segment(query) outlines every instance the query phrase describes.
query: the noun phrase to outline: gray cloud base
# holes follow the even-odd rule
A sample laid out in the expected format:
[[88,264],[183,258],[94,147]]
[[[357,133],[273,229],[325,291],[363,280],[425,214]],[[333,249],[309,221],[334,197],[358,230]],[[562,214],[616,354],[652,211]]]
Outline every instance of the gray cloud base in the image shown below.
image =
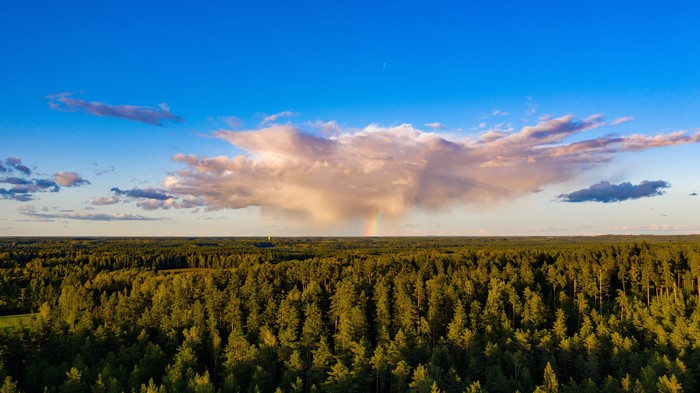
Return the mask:
[[47,98],[52,109],[71,112],[78,111],[82,111],[89,114],[102,117],[110,117],[119,118],[160,126],[170,123],[177,123],[185,121],[182,117],[172,114],[166,104],[161,104],[159,108],[129,105],[113,105],[95,101],[89,101],[73,98],[71,93],[50,94]]
[[625,182],[618,184],[614,184],[604,181],[586,188],[567,194],[562,194],[557,197],[564,202],[595,202],[608,203],[657,196],[664,194],[663,188],[669,188],[670,184],[665,181],[658,180],[656,181],[642,181],[639,185],[634,185],[629,182]]
[[[146,210],[167,209],[174,208],[178,209],[183,208],[188,208],[204,206],[205,202],[198,198],[190,196],[177,197],[166,193],[166,190],[153,188],[145,189],[134,188],[129,190],[122,190],[117,187],[113,187],[110,191],[116,195],[124,197],[128,200],[135,200],[137,206]],[[91,203],[94,205],[105,205],[118,203],[121,200],[113,195],[108,197],[96,197]]]

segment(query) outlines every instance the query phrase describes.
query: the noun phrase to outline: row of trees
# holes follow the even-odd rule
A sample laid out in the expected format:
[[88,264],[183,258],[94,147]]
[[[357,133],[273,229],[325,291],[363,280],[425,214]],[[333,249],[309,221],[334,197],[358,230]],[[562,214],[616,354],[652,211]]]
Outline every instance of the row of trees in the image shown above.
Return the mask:
[[0,242],[0,311],[6,314],[35,312],[29,325],[0,332],[0,380],[5,380],[4,391],[180,392],[185,391],[381,392],[644,391],[695,391],[700,387],[700,243],[696,238],[608,239],[282,239],[262,248],[257,240],[168,239],[156,240],[120,239],[11,239]]

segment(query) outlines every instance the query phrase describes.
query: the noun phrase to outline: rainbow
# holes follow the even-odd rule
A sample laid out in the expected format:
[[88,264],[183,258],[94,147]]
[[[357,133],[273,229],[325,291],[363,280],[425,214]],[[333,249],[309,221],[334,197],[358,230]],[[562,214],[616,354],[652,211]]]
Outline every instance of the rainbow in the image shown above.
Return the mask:
[[379,224],[381,220],[383,213],[381,208],[374,208],[371,214],[365,230],[365,236],[378,236],[379,228]]

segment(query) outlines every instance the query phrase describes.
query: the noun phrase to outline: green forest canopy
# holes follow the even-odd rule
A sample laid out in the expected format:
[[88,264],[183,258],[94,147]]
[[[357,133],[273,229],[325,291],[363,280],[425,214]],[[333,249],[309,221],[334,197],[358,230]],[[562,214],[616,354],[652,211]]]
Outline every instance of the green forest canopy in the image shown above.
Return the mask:
[[183,392],[373,392],[519,392],[698,391],[700,380],[700,237],[604,237],[573,238],[336,238],[232,239],[0,238],[0,344],[0,391]]

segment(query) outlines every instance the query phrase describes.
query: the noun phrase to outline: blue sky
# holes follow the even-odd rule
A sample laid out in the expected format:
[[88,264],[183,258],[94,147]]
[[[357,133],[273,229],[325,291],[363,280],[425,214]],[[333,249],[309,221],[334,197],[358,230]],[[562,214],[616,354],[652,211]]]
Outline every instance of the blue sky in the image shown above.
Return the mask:
[[621,233],[696,233],[700,231],[700,188],[697,134],[700,123],[700,28],[695,20],[700,11],[697,3],[607,2],[503,2],[499,3],[403,2],[377,4],[369,2],[218,2],[198,6],[176,2],[1,2],[0,6],[0,87],[0,235],[389,235],[555,235]]

